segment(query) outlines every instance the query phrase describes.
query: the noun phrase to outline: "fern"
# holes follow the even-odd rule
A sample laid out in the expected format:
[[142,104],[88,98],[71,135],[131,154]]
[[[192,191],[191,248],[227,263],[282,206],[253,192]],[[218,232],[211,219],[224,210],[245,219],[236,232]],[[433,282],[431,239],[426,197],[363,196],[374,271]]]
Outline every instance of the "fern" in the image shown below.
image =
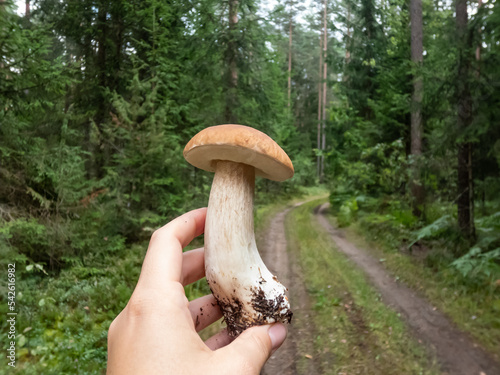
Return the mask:
[[452,219],[451,215],[444,215],[429,225],[415,232],[414,231],[415,238],[407,248],[411,248],[414,244],[423,239],[433,237],[444,231],[444,230],[452,225]]
[[453,262],[451,266],[459,272],[463,277],[474,278],[481,280],[495,279],[500,279],[500,244],[500,212],[497,212],[492,215],[481,218],[476,220],[477,230],[479,235],[479,239],[475,246],[470,249],[467,253]]
[[464,277],[483,277],[487,279],[500,277],[500,247],[484,253],[480,247],[476,246],[471,248],[468,253],[451,263],[451,266],[457,270]]

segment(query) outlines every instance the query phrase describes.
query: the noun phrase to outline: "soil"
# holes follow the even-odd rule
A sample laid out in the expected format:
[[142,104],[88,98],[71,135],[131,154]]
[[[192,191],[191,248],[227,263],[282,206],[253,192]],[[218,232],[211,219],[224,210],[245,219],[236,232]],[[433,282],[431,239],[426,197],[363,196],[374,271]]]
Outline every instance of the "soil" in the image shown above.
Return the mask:
[[[279,350],[272,354],[266,365],[262,370],[261,375],[293,375],[298,374],[298,363],[297,359],[301,356],[307,358],[308,353],[313,353],[313,336],[315,329],[309,326],[307,330],[298,328],[297,320],[305,320],[312,314],[311,305],[307,291],[304,285],[299,265],[288,256],[285,229],[285,217],[291,208],[289,208],[275,216],[270,223],[270,225],[263,238],[259,239],[259,249],[264,262],[267,266],[271,273],[278,276],[281,283],[289,289],[288,295],[294,313],[292,324],[288,326],[288,338]],[[314,360],[310,358],[300,373],[315,374],[321,373]],[[299,353],[299,339],[304,353]]]
[[[400,313],[417,339],[425,343],[432,355],[436,357],[440,364],[444,374],[455,375],[493,375],[500,374],[500,364],[489,354],[483,350],[466,334],[457,329],[444,314],[440,312],[414,291],[394,279],[381,263],[345,239],[342,230],[333,227],[323,214],[328,208],[328,203],[317,207],[315,213],[318,221],[330,235],[340,251],[344,253],[360,268],[366,273],[373,286],[378,289],[384,302]],[[262,371],[261,375],[294,375],[298,373],[299,358],[309,358],[301,364],[300,372],[313,375],[323,373],[320,363],[307,353],[313,353],[313,342],[317,331],[308,318],[312,313],[311,303],[301,275],[300,266],[293,258],[288,256],[285,229],[285,217],[292,207],[274,216],[266,233],[259,241],[259,248],[264,261],[272,273],[278,276],[281,282],[289,288],[289,298],[294,311],[294,317],[288,331],[288,338],[280,349],[273,354]],[[355,309],[351,312],[353,321],[359,316]],[[298,318],[302,324],[293,324],[297,322]],[[361,320],[360,325],[366,324]]]

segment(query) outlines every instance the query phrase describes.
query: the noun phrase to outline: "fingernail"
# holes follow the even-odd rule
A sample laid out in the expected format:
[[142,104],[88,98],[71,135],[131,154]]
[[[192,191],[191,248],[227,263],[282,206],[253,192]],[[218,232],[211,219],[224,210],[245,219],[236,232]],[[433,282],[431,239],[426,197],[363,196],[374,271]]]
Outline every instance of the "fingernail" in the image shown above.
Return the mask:
[[271,340],[272,344],[272,349],[274,350],[280,347],[281,345],[284,341],[287,335],[287,331],[285,326],[281,323],[276,323],[268,330],[268,334]]

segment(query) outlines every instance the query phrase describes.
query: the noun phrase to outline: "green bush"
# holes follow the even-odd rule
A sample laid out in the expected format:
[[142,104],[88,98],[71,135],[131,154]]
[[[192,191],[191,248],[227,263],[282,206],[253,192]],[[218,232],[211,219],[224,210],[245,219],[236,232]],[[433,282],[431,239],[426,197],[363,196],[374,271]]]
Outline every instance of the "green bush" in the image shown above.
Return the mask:
[[466,254],[455,260],[451,263],[451,267],[457,271],[469,282],[477,286],[489,285],[491,287],[495,287],[496,280],[500,280],[500,212],[497,212],[492,215],[481,218],[476,221],[476,228],[478,236],[478,240],[474,246],[468,250]]
[[338,219],[338,223],[340,227],[345,227],[350,225],[356,218],[357,212],[359,208],[357,203],[356,198],[352,198],[344,202],[340,207],[337,218]]

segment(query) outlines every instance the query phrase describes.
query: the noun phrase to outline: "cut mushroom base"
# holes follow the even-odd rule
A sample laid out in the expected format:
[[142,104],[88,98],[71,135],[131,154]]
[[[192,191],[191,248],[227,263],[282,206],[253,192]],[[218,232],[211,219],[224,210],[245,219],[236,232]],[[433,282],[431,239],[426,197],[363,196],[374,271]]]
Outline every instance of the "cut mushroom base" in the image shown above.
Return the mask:
[[229,161],[217,161],[216,169],[209,200],[205,229],[205,258],[206,278],[213,294],[219,303],[228,327],[229,336],[237,336],[248,327],[277,322],[289,323],[293,315],[285,292],[287,290],[267,268],[259,255],[254,236],[253,207],[255,168],[246,164]]

